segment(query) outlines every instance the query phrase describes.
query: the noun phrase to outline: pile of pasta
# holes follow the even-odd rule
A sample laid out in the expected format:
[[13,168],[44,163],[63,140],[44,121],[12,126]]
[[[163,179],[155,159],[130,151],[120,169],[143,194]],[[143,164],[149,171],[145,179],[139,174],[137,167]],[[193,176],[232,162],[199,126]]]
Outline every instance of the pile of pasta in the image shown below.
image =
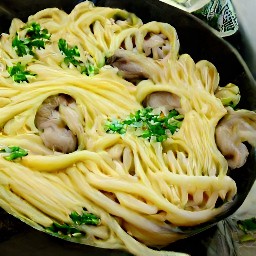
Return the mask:
[[[228,175],[228,162],[216,145],[215,136],[216,125],[229,112],[215,93],[219,86],[219,75],[214,65],[204,59],[196,64],[188,54],[179,55],[179,41],[175,30],[171,25],[154,21],[145,24],[136,16],[123,10],[95,6],[87,1],[76,6],[70,14],[56,8],[45,9],[29,17],[26,23],[18,19],[13,20],[8,34],[2,34],[0,45],[0,61],[1,65],[0,84],[0,144],[1,148],[0,165],[0,207],[37,229],[71,241],[98,247],[126,250],[135,255],[178,255],[182,254],[151,249],[151,247],[160,248],[186,236],[179,227],[191,227],[206,222],[227,209],[237,192],[236,184]],[[164,142],[137,136],[133,128],[124,133],[106,132],[106,123],[112,120],[124,120],[138,110],[144,108],[147,97],[159,91],[178,97],[179,101],[177,109],[183,116],[182,125],[172,134],[168,133]],[[45,45],[36,48],[36,43],[32,43],[28,52],[30,35],[27,28],[30,24],[40,25],[37,35],[45,33]],[[15,159],[7,159],[16,148],[25,150],[26,154]],[[14,41],[14,37],[26,47],[25,54],[18,53],[18,46]],[[57,137],[59,141],[64,140],[63,150],[50,145]],[[97,222],[86,223],[82,220],[86,216],[93,216]],[[20,70],[14,75],[14,68],[18,63]],[[154,46],[145,44],[151,37]],[[48,125],[50,115],[55,126]],[[47,138],[46,130],[53,133]]]

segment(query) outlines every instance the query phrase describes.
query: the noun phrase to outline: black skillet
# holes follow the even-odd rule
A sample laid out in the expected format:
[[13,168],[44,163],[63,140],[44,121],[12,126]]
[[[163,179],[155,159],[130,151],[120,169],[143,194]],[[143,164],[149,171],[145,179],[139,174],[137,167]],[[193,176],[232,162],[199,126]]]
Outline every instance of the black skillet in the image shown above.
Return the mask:
[[[134,13],[143,20],[144,23],[154,20],[168,23],[172,25],[176,28],[179,38],[181,44],[180,53],[187,53],[191,55],[195,61],[206,59],[212,62],[217,68],[220,74],[220,84],[225,85],[230,82],[237,84],[240,88],[241,94],[241,101],[238,107],[252,110],[256,109],[256,84],[248,68],[236,49],[224,40],[216,36],[211,29],[201,21],[192,15],[171,6],[155,0],[99,0],[95,5],[121,8]],[[72,244],[50,236],[29,227],[0,209],[0,255],[11,256],[49,256],[54,255],[71,256],[89,255],[122,256],[130,254],[119,251],[101,249],[77,244]],[[207,247],[210,242],[210,237],[217,231],[215,224],[231,215],[239,208],[245,199],[252,185],[256,178],[256,158],[255,149],[251,148],[249,157],[246,164],[242,168],[233,171],[229,174],[236,181],[238,192],[232,204],[228,210],[207,223],[188,229],[184,228],[183,231],[190,237],[172,244],[167,248],[171,250],[176,250],[189,253],[192,255],[207,255]],[[49,7],[58,7],[68,12],[80,1],[70,0],[47,0],[43,1],[25,0],[1,0],[0,7],[0,32],[7,32],[12,18],[17,17],[25,21],[28,16],[42,9]],[[238,49],[242,47],[239,36],[235,35],[230,41]]]

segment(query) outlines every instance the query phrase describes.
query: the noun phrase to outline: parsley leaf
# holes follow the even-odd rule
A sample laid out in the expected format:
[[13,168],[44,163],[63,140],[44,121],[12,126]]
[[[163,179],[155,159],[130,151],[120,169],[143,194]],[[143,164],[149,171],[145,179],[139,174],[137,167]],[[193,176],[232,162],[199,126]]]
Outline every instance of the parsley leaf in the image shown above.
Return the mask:
[[23,56],[28,54],[33,55],[32,47],[28,44],[30,43],[29,39],[23,39],[25,40],[20,39],[18,34],[17,32],[12,42],[12,46],[15,50],[18,56]]
[[41,29],[41,28],[40,24],[36,23],[37,22],[32,22],[31,24],[27,26],[27,32],[26,36],[30,38],[30,40],[35,40],[42,39],[49,40],[51,36],[47,29]]
[[80,69],[81,73],[86,75],[88,76],[92,76],[96,74],[98,74],[99,70],[98,67],[96,67],[93,65],[89,63],[85,63],[80,60],[79,61],[80,54],[79,50],[77,46],[74,46],[72,47],[68,45],[66,40],[62,38],[60,40],[59,38],[58,45],[59,49],[63,55],[65,55],[64,59],[64,63],[68,66],[71,64]]
[[71,220],[75,224],[69,224],[65,223],[61,224],[54,222],[51,226],[46,228],[47,233],[48,232],[53,233],[58,236],[78,237],[84,236],[86,232],[81,231],[79,228],[80,225],[95,225],[95,226],[100,224],[100,218],[92,213],[86,212],[82,212],[82,214],[81,215],[74,211],[69,215]]
[[145,108],[138,110],[133,114],[131,113],[129,117],[123,120],[108,120],[105,125],[106,132],[111,133],[115,133],[124,134],[129,129],[133,129],[135,134],[141,137],[149,140],[153,138],[158,142],[162,142],[168,138],[168,134],[173,134],[181,127],[182,121],[184,117],[177,112],[179,111],[173,110],[169,111],[168,115],[166,117],[162,112],[159,114],[155,114],[152,108]]
[[23,56],[28,54],[33,55],[35,55],[35,49],[45,48],[45,43],[50,40],[51,34],[49,34],[47,29],[41,29],[41,25],[35,22],[32,22],[31,24],[24,27],[23,29],[26,30],[25,36],[24,38],[20,38],[19,34],[17,32],[12,42],[12,46],[15,50],[18,56]]
[[59,38],[58,45],[59,49],[65,56],[64,61],[67,66],[70,64],[72,64],[76,67],[81,64],[80,63],[79,60],[76,59],[76,57],[80,57],[80,53],[78,48],[77,46],[71,47],[69,47],[66,41],[66,40],[61,38],[60,40]]
[[115,133],[124,134],[126,131],[124,123],[125,121],[123,122],[115,119],[115,120],[110,121],[106,122],[106,131],[110,133]]
[[92,213],[84,212],[80,215],[76,212],[75,211],[70,214],[70,217],[75,224],[78,225],[86,224],[87,225],[98,225],[100,222],[100,218]]
[[28,77],[31,77],[37,75],[30,72],[31,71],[26,70],[26,66],[21,65],[21,63],[20,62],[15,65],[10,67],[7,67],[7,70],[8,72],[15,82],[19,83],[24,82],[28,82]]
[[4,158],[9,161],[15,160],[15,159],[24,157],[24,156],[28,155],[28,151],[17,146],[10,146],[8,147],[2,148],[0,149],[0,153],[4,153],[5,154]]
[[99,68],[89,63],[88,63],[84,65],[81,65],[81,73],[86,75],[89,76],[93,76],[99,73]]
[[51,226],[46,228],[46,231],[50,233],[52,233],[58,236],[63,237],[61,236],[76,237],[80,237],[84,235],[85,235],[85,233],[74,227],[69,225],[70,224],[63,223],[65,224],[61,224],[54,222]]

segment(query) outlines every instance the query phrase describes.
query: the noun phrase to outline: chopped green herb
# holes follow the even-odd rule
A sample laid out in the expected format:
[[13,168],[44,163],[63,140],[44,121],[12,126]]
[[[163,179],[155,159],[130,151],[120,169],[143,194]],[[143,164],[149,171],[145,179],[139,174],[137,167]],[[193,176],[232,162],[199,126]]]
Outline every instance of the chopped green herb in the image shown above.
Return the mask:
[[53,233],[58,236],[78,237],[84,236],[86,232],[79,230],[79,226],[82,225],[95,225],[95,226],[100,224],[100,218],[97,216],[91,213],[87,212],[83,212],[81,215],[74,211],[69,215],[74,225],[65,223],[61,224],[54,222],[51,226],[46,228],[47,233],[48,232]]
[[28,54],[32,55],[36,55],[35,54],[34,50],[36,49],[45,48],[45,43],[50,40],[51,34],[49,34],[47,29],[41,29],[41,26],[37,23],[34,22],[24,27],[23,29],[26,30],[25,36],[24,38],[20,38],[19,34],[17,32],[12,42],[12,46],[15,50],[18,56],[23,56]]
[[0,153],[1,153],[5,154],[4,158],[9,161],[16,160],[14,159],[21,158],[28,155],[28,151],[17,146],[8,146],[10,147],[5,147],[0,149]]
[[84,74],[88,76],[92,76],[96,74],[98,74],[99,70],[98,67],[96,67],[93,65],[89,63],[83,63],[80,59],[79,61],[80,54],[79,50],[77,46],[69,47],[66,41],[66,40],[61,38],[60,40],[59,38],[58,45],[59,49],[65,57],[64,58],[64,63],[68,66],[71,64],[80,69],[82,74]]
[[77,67],[79,64],[80,66],[80,61],[76,59],[76,57],[80,57],[80,53],[78,48],[77,46],[71,47],[69,47],[65,39],[59,39],[58,44],[59,49],[66,57],[64,59],[65,64],[67,65],[72,64]]
[[33,22],[25,28],[27,28],[27,34],[26,34],[30,39],[31,40],[37,40],[42,39],[49,40],[51,36],[47,29],[41,29],[41,28],[40,24],[36,23],[37,22]]
[[70,217],[75,224],[78,225],[86,224],[87,225],[98,225],[100,222],[100,218],[94,214],[85,212],[80,215],[76,212],[72,212],[70,215]]
[[111,120],[113,121],[108,121],[106,124],[106,131],[111,133],[115,133],[124,134],[126,131],[124,123],[125,125],[125,123],[121,121],[117,120]]
[[105,126],[106,132],[111,133],[117,133],[122,134],[126,133],[127,129],[130,128],[134,129],[134,130],[138,136],[143,138],[150,139],[154,137],[157,142],[161,142],[167,139],[168,133],[173,134],[181,127],[181,124],[184,117],[175,110],[171,110],[166,117],[162,112],[159,114],[155,114],[152,108],[145,108],[135,112],[135,114],[130,114],[130,116],[124,120],[117,120],[107,121]]
[[12,46],[15,50],[18,56],[23,56],[28,54],[32,55],[34,54],[32,50],[32,48],[30,44],[30,40],[28,39],[20,39],[18,34],[16,32],[16,34],[12,42]]
[[8,72],[15,82],[19,83],[24,82],[28,82],[28,78],[31,77],[35,76],[36,74],[31,73],[30,71],[26,70],[26,66],[21,65],[21,63],[20,62],[15,65],[16,66],[7,67],[7,70]]
[[46,231],[52,233],[53,233],[58,236],[78,237],[80,237],[84,235],[85,233],[76,228],[65,223],[63,224],[59,224],[55,222],[51,225],[51,226],[46,228]]
[[89,64],[83,65],[81,65],[81,73],[84,74],[88,76],[93,76],[99,73],[99,68],[94,66],[94,65],[87,63]]

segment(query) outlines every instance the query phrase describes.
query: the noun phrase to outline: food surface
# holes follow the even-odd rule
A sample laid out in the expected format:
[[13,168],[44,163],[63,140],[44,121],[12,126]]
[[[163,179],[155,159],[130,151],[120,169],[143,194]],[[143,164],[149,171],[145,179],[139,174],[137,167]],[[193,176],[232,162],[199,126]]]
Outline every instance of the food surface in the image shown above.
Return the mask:
[[126,250],[135,255],[178,255],[183,254],[156,250],[186,236],[181,229],[205,223],[227,209],[237,193],[236,182],[227,174],[244,165],[248,155],[247,145],[256,146],[256,114],[252,111],[237,108],[240,98],[239,87],[232,83],[221,85],[216,67],[206,59],[196,63],[188,54],[179,55],[179,41],[174,26],[154,21],[144,24],[138,17],[124,10],[93,6],[90,2],[82,2],[69,14],[56,8],[45,9],[28,18],[26,23],[18,19],[13,20],[8,34],[2,34],[0,46],[0,207],[37,229],[70,241],[100,247]]

